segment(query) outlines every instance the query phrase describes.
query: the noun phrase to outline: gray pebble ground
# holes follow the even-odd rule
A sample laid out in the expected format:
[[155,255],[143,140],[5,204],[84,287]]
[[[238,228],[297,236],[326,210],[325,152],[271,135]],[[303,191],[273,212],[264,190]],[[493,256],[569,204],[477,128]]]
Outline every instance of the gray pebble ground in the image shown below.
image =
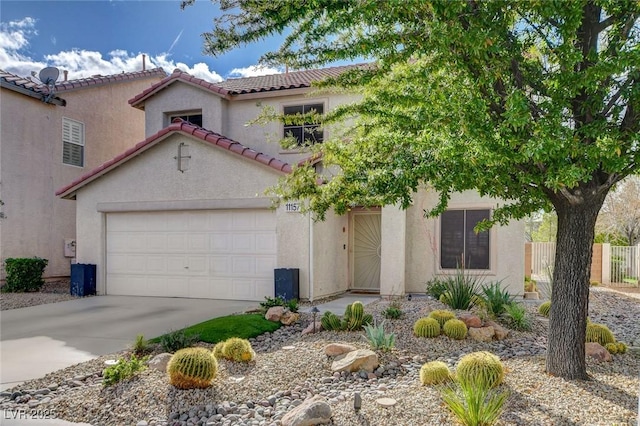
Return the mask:
[[[324,355],[323,347],[330,342],[346,342],[365,349],[368,345],[361,332],[325,332],[302,336],[301,331],[309,322],[309,316],[303,315],[300,323],[254,339],[252,343],[257,353],[255,362],[243,365],[221,361],[219,374],[211,388],[200,390],[178,390],[169,385],[165,374],[153,369],[147,369],[132,380],[107,388],[101,386],[101,374],[105,360],[125,353],[103,357],[53,373],[0,394],[0,408],[9,409],[29,408],[61,418],[95,425],[280,425],[284,414],[310,396],[318,394],[327,397],[333,413],[332,425],[450,425],[456,422],[443,405],[437,389],[420,385],[418,375],[421,364],[433,360],[441,360],[453,367],[462,355],[479,350],[488,350],[500,356],[507,370],[504,384],[499,389],[510,393],[498,425],[634,425],[637,417],[640,359],[636,354],[613,355],[613,362],[599,364],[588,360],[588,370],[593,380],[569,382],[549,375],[544,372],[547,320],[537,315],[536,303],[526,305],[534,320],[532,332],[511,332],[507,340],[481,343],[470,340],[455,341],[443,336],[433,339],[419,339],[412,335],[412,324],[432,309],[444,307],[438,302],[422,297],[402,302],[403,317],[398,320],[387,320],[387,329],[397,334],[396,349],[390,353],[381,353],[381,366],[371,376],[364,373],[331,373],[331,360]],[[640,300],[595,287],[590,297],[590,320],[608,325],[620,341],[640,347]],[[381,319],[381,312],[389,305],[386,300],[366,306],[366,311]],[[374,401],[382,396],[397,399],[397,405],[384,409]],[[355,392],[362,396],[362,408],[356,412],[352,406]]]

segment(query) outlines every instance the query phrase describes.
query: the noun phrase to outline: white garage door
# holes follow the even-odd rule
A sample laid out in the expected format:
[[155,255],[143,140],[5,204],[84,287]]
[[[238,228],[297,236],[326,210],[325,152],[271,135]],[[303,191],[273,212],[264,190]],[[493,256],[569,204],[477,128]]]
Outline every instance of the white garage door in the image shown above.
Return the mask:
[[111,213],[107,215],[107,294],[249,300],[262,301],[264,297],[273,295],[273,271],[276,264],[276,223],[275,212],[268,210],[216,210],[214,211]]

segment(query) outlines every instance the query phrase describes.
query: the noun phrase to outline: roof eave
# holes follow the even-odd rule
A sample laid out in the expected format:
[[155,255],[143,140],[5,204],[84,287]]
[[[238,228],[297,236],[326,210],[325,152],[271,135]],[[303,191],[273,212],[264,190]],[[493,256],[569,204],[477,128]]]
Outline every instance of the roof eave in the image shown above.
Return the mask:
[[42,92],[34,91],[18,85],[10,83],[4,80],[0,81],[1,88],[2,87],[16,92],[33,98],[41,101],[47,104],[62,106],[66,106],[66,100],[63,99],[56,96],[51,97],[49,100],[46,100],[47,94]]

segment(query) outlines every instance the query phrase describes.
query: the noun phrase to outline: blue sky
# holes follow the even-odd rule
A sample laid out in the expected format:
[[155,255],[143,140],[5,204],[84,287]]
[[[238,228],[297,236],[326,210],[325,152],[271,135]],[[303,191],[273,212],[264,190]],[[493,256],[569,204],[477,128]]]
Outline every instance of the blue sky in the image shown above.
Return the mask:
[[202,33],[211,30],[213,17],[220,13],[217,5],[207,0],[197,0],[195,4],[182,11],[178,0],[48,1],[11,1],[1,0],[0,5],[0,69],[25,77],[47,66],[54,66],[69,71],[69,80],[98,74],[105,75],[141,70],[143,53],[147,55],[147,68],[161,65],[168,74],[177,68],[213,82],[232,77],[272,74],[281,70],[256,68],[260,55],[266,51],[277,49],[282,37],[276,37],[254,45],[239,48],[219,57],[204,55]]

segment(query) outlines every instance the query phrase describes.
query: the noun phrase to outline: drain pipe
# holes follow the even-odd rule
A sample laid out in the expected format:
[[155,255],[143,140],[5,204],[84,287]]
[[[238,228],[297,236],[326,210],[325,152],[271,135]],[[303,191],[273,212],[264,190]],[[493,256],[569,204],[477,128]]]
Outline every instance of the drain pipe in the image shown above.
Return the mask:
[[309,248],[308,252],[309,252],[308,264],[309,284],[309,301],[313,303],[314,297],[313,291],[314,283],[314,274],[313,255],[314,251],[313,246],[314,246],[313,241],[313,224],[311,212],[308,212],[309,222]]

